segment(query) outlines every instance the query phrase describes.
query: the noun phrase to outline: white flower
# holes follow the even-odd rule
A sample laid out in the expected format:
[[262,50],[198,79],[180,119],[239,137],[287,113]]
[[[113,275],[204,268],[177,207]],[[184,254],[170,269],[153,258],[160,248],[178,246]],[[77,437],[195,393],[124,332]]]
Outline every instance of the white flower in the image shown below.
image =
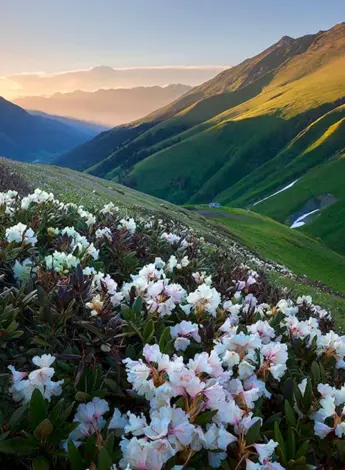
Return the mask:
[[101,311],[103,307],[104,303],[105,302],[101,300],[101,298],[100,294],[98,294],[92,298],[91,302],[86,303],[85,306],[89,309],[91,310],[91,316],[97,316]]
[[62,273],[65,274],[69,272],[72,268],[74,269],[81,261],[72,254],[67,254],[63,252],[54,251],[54,253],[45,257],[45,262],[47,270],[53,270],[58,273]]
[[262,347],[261,351],[265,359],[265,365],[262,367],[266,367],[271,373],[276,380],[280,380],[283,376],[287,368],[286,363],[288,358],[287,345],[284,343],[272,342]]
[[25,210],[27,210],[32,203],[38,204],[39,205],[50,201],[54,201],[54,196],[52,193],[48,193],[37,188],[35,190],[33,194],[29,194],[28,196],[23,198],[21,202],[21,208]]
[[168,233],[164,232],[161,236],[162,239],[166,240],[169,244],[174,245],[179,245],[182,249],[187,248],[189,244],[188,243],[185,239],[177,235],[172,233]]
[[106,228],[96,230],[96,232],[95,234],[97,239],[106,239],[109,241],[113,240],[112,239],[112,235],[111,231],[108,227],[104,227]]
[[263,321],[259,320],[254,324],[248,326],[247,329],[249,333],[253,334],[257,333],[260,337],[263,343],[267,343],[271,341],[275,336],[275,332],[273,328],[271,327],[267,321]]
[[119,211],[119,207],[115,206],[111,201],[109,204],[104,205],[100,212],[100,213],[105,215],[110,214],[114,214],[114,213]]
[[113,415],[108,426],[108,429],[114,429],[123,430],[127,424],[128,420],[126,415],[121,415],[121,413],[119,409],[115,408],[114,411]]
[[333,431],[333,428],[332,428],[321,422],[317,421],[316,421],[314,425],[314,429],[315,435],[316,435],[322,439],[324,439],[329,433]]
[[13,366],[9,366],[13,376],[13,383],[9,390],[15,401],[26,403],[30,401],[32,394],[35,389],[39,389],[45,399],[50,400],[52,396],[58,396],[62,394],[62,389],[61,385],[64,383],[64,379],[53,383],[51,379],[55,373],[54,368],[50,367],[55,362],[55,357],[53,356],[44,354],[40,357],[36,355],[31,361],[39,368],[29,373],[27,380],[23,380],[27,375],[27,373],[17,372]]
[[29,245],[33,246],[37,243],[37,239],[32,229],[27,227],[27,225],[20,223],[16,225],[6,229],[6,238],[8,243],[14,242],[17,243],[22,243],[25,245]]
[[73,421],[79,423],[78,427],[70,434],[70,439],[79,439],[98,432],[103,429],[106,423],[105,418],[104,420],[103,415],[109,411],[109,406],[106,400],[95,397],[88,403],[79,405]]
[[14,278],[18,280],[20,283],[24,283],[28,281],[30,277],[32,270],[33,265],[32,261],[28,258],[27,258],[21,263],[17,260],[16,260],[13,268]]
[[319,336],[317,340],[317,354],[320,355],[324,354],[329,357],[329,356],[333,356],[337,359],[336,367],[339,368],[345,369],[345,363],[344,359],[345,355],[345,336],[340,336],[333,331],[331,331],[325,335]]
[[119,228],[125,228],[130,234],[134,234],[136,230],[136,224],[133,218],[130,218],[126,219],[121,219],[120,221]]
[[269,461],[271,460],[273,454],[275,449],[278,445],[278,443],[273,441],[272,439],[266,444],[254,444],[255,449],[258,454],[259,461],[263,464],[265,464]]
[[202,284],[193,292],[189,294],[187,298],[187,302],[194,308],[197,313],[202,312],[208,313],[213,316],[216,316],[216,312],[221,300],[221,296],[216,290],[215,288],[210,288],[207,284]]
[[292,315],[296,315],[298,313],[299,309],[298,307],[294,306],[293,302],[289,299],[287,299],[289,300],[283,299],[278,302],[277,307],[284,315],[288,316]]
[[143,413],[139,416],[136,415],[130,412],[127,413],[128,419],[128,420],[124,428],[126,434],[132,433],[135,436],[139,436],[144,435],[147,424],[146,418]]
[[213,285],[212,284],[212,277],[211,275],[207,276],[205,271],[200,272],[196,272],[192,274],[192,276],[198,285],[205,284],[209,286]]
[[206,442],[204,447],[209,450],[226,450],[228,446],[232,443],[237,441],[237,437],[228,432],[223,426],[218,426],[215,424],[211,424],[207,426],[207,430],[205,434],[205,438]]
[[183,320],[182,322],[170,328],[170,333],[172,338],[176,338],[174,344],[175,349],[184,351],[188,347],[190,343],[190,339],[187,338],[192,338],[198,343],[202,342],[199,333],[198,325],[188,321]]

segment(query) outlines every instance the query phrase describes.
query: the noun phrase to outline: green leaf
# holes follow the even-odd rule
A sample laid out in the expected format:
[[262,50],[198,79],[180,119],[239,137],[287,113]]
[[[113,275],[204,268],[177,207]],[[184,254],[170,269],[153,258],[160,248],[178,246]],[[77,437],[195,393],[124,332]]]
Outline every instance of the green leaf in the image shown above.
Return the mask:
[[49,415],[49,419],[52,423],[54,425],[57,420],[58,422],[58,419],[63,409],[64,401],[64,399],[60,399],[57,404],[56,404],[52,410]]
[[74,407],[75,402],[72,402],[58,417],[57,422],[61,424],[63,424],[65,423],[67,419],[70,415]]
[[0,453],[10,454],[14,455],[15,454],[19,456],[29,455],[37,450],[37,446],[33,442],[28,439],[16,437],[18,438],[15,438],[3,441],[0,442]]
[[295,434],[293,429],[291,428],[289,428],[287,433],[286,448],[287,459],[288,461],[294,459],[295,457],[296,448],[295,439]]
[[153,319],[150,319],[146,324],[143,331],[143,343],[145,344],[150,342],[153,336],[155,331],[155,327]]
[[110,433],[110,434],[106,440],[104,444],[104,448],[108,451],[109,455],[112,455],[114,444],[114,433]]
[[120,388],[118,384],[115,380],[107,378],[106,379],[105,377],[104,382],[107,386],[112,392],[117,392],[117,393],[121,392]]
[[267,418],[262,427],[262,431],[263,430],[271,429],[269,428],[276,422],[280,423],[282,417],[282,413],[280,412],[278,413],[276,413]]
[[84,445],[83,446],[83,454],[84,458],[86,458],[87,462],[94,461],[96,453],[97,448],[96,445],[96,435],[92,435],[87,438],[87,439]]
[[282,463],[285,467],[287,465],[286,450],[284,440],[283,438],[277,422],[275,422],[274,425],[274,439],[277,443],[278,441],[279,446],[277,450],[277,453],[280,457]]
[[8,426],[11,431],[12,431],[23,421],[28,409],[28,405],[26,404],[19,408],[14,411],[8,422]]
[[102,447],[99,452],[98,455],[97,466],[97,470],[109,470],[111,467],[113,462],[106,448],[104,447]]
[[307,383],[304,395],[304,399],[303,401],[306,412],[308,412],[312,404],[312,386],[310,378],[308,376]]
[[295,427],[296,425],[296,418],[295,413],[289,402],[286,400],[285,399],[284,407],[285,411],[285,415],[286,421],[289,427]]
[[294,382],[294,396],[298,406],[301,406],[299,405],[303,404],[303,396],[296,382]]
[[296,459],[300,459],[298,458],[305,456],[309,448],[309,440],[308,440],[304,442],[303,442],[301,446],[298,449],[296,453]]
[[33,463],[33,470],[49,470],[50,466],[49,461],[43,457],[41,456],[35,459]]
[[3,441],[4,440],[9,436],[10,432],[11,431],[6,431],[8,432],[5,432],[1,434],[0,435],[0,441]]
[[159,343],[159,347],[161,352],[165,353],[171,340],[170,327],[166,327],[163,332],[160,339]]
[[44,419],[36,428],[34,432],[34,436],[39,440],[45,440],[53,431],[53,426],[49,419]]
[[283,395],[285,399],[292,403],[293,398],[294,388],[295,384],[293,379],[289,377],[289,378],[286,379],[283,386]]
[[320,367],[316,361],[314,361],[311,366],[311,370],[313,381],[314,386],[320,383],[321,375]]
[[254,444],[259,438],[261,426],[261,420],[258,420],[250,427],[246,434],[245,439],[247,446]]
[[205,425],[212,422],[212,418],[217,414],[217,410],[212,410],[210,411],[209,411],[199,414],[194,421],[194,424],[201,425]]
[[70,439],[68,442],[68,455],[72,470],[85,470],[86,466],[84,463],[82,458],[72,440]]
[[140,296],[136,298],[132,306],[132,310],[137,314],[139,315],[140,314],[142,310],[143,302],[142,298]]
[[47,410],[45,401],[43,396],[41,392],[37,389],[35,389],[32,395],[29,406],[29,421],[31,429],[35,430],[38,425],[47,417]]
[[89,394],[81,391],[78,391],[75,395],[75,399],[79,402],[86,402],[90,401],[91,398]]
[[142,341],[144,341],[143,338],[143,336],[139,328],[131,321],[128,322],[128,323],[131,328],[135,331]]

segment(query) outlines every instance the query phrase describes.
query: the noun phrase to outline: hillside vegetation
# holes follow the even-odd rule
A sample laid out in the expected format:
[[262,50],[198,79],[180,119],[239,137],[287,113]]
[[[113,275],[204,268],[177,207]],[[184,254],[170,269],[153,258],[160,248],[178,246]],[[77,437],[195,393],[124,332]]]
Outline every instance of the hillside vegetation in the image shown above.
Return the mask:
[[229,233],[232,238],[252,251],[257,253],[262,257],[279,263],[288,266],[292,271],[301,276],[305,275],[309,278],[329,286],[332,285],[337,290],[345,295],[345,257],[329,249],[321,242],[296,230],[292,230],[284,225],[265,216],[247,210],[226,208],[209,209],[200,206],[192,209],[209,219],[215,220],[229,229]]
[[[231,231],[217,222],[206,223],[200,216],[129,189],[66,169],[14,163],[5,160],[0,163],[0,175],[16,173],[12,180],[25,194],[19,195],[15,187],[0,194],[0,428],[0,468],[51,470],[211,470],[218,467],[227,470],[309,470],[313,468],[342,468],[345,457],[344,441],[345,433],[345,338],[340,332],[344,315],[332,316],[333,305],[318,304],[304,278],[308,293],[297,296],[288,289],[277,288],[268,276],[276,276],[298,285],[300,278],[278,264],[264,262],[231,240]],[[272,237],[273,250],[287,228],[260,215],[244,217],[242,211],[225,214],[237,218],[242,229],[257,221],[262,236]],[[46,189],[55,186],[60,196],[38,188],[26,194],[20,180],[30,177],[32,185],[40,180]],[[312,250],[312,241],[293,231],[296,242]],[[248,233],[248,244],[256,240],[254,230]],[[326,254],[314,249],[319,261]]]
[[[303,183],[309,181],[309,172],[319,165],[326,165],[343,151],[345,88],[345,24],[342,23],[329,30],[295,39],[286,37],[256,56],[224,72],[202,85],[193,89],[177,101],[128,126],[116,128],[62,157],[57,163],[86,171],[91,174],[122,182],[141,191],[178,203],[206,203],[214,200],[233,207],[247,207],[300,178],[298,185],[288,191],[290,196],[296,188],[301,197],[294,197],[294,205],[277,204],[273,210],[273,199],[263,205],[259,204],[252,208],[266,214],[265,206],[269,207],[267,215],[286,223],[304,213],[305,206],[313,205],[320,209],[318,218],[328,225],[327,234],[308,224],[302,229],[322,238],[329,244],[344,252],[343,243],[339,236],[342,218],[343,198],[326,188],[333,184],[324,178],[319,181],[318,196],[328,194],[329,198],[315,198],[312,204],[306,196],[307,187]],[[328,204],[337,200],[337,210],[324,208]],[[327,210],[334,216],[326,221]],[[287,193],[278,198],[289,197]]]
[[[345,281],[344,258],[330,250],[321,243],[292,230],[269,218],[236,209],[222,209],[212,210],[197,207],[197,212],[155,198],[119,184],[65,168],[25,164],[2,159],[0,165],[7,172],[3,179],[7,181],[9,172],[20,181],[15,180],[15,185],[23,194],[30,184],[31,188],[39,187],[53,192],[59,199],[85,205],[90,208],[97,207],[109,200],[126,209],[128,213],[143,216],[152,215],[156,217],[168,218],[184,224],[202,235],[209,241],[227,250],[234,246],[237,257],[249,260],[260,260],[260,267],[268,272],[273,284],[292,289],[295,294],[312,294],[315,301],[329,308],[338,319],[338,324],[345,327]],[[0,189],[8,189],[11,181]],[[290,269],[294,274],[292,279],[288,273]],[[205,209],[207,218],[203,216]],[[287,267],[286,273],[282,265]]]

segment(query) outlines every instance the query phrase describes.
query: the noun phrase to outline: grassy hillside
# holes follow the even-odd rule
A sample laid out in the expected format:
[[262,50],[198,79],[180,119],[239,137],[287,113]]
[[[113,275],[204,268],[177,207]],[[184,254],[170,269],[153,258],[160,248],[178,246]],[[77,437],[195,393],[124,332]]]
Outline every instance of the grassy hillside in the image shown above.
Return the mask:
[[[177,203],[207,203],[214,200],[233,207],[249,207],[299,178],[297,185],[287,193],[254,207],[253,209],[288,224],[310,206],[321,209],[319,218],[302,228],[344,253],[342,236],[343,198],[339,196],[340,186],[340,174],[334,182],[323,179],[310,191],[309,171],[326,171],[324,176],[330,177],[334,170],[327,163],[343,152],[345,144],[343,139],[345,124],[345,24],[342,23],[327,31],[294,39],[286,37],[256,56],[226,71],[199,87],[193,89],[179,100],[126,127],[116,128],[66,155],[59,163],[111,180],[122,182],[141,191]],[[337,199],[331,217],[326,220],[325,197],[329,192],[328,202]],[[296,189],[296,196],[286,204],[284,199]]]
[[[333,249],[345,254],[345,187],[344,183],[345,165],[345,153],[336,156],[312,169],[291,188],[261,203],[257,204],[254,208],[256,211],[274,218],[282,222],[291,223],[291,219],[290,214],[295,214],[296,218],[301,212],[305,213],[319,207],[320,209],[306,225],[298,229],[304,232],[320,238]],[[328,205],[329,202],[333,203]]]
[[323,244],[316,240],[297,231],[291,229],[265,216],[241,209],[219,208],[200,210],[202,214],[228,227],[233,238],[253,251],[259,253],[263,258],[274,260],[289,267],[297,274],[306,275],[311,279],[322,282],[327,285],[333,285],[337,289],[345,294],[345,257],[344,257],[329,249]]
[[230,237],[257,254],[262,258],[280,263],[288,267],[302,278],[306,276],[305,282],[297,282],[271,274],[272,279],[280,285],[292,289],[296,292],[307,292],[313,290],[313,297],[322,303],[329,302],[335,310],[341,312],[345,306],[345,300],[339,297],[327,295],[327,290],[310,287],[307,278],[327,286],[332,286],[343,295],[345,294],[345,257],[342,256],[326,247],[323,243],[300,232],[291,229],[265,216],[241,209],[223,208],[211,209],[201,206],[191,207],[209,221],[211,219],[225,226],[228,230]]
[[[262,259],[285,264],[298,275],[292,279],[280,274],[279,270],[270,269],[269,276],[275,285],[293,290],[294,294],[311,293],[316,302],[329,307],[338,317],[341,325],[345,326],[344,314],[345,306],[345,271],[344,267],[345,259],[328,249],[320,243],[288,228],[266,217],[236,209],[207,210],[207,218],[186,208],[177,206],[115,183],[72,170],[51,166],[32,165],[1,159],[0,170],[5,167],[7,171],[3,181],[0,174],[0,185],[8,181],[8,175],[17,175],[12,184],[18,188],[31,186],[51,191],[61,200],[83,204],[89,208],[98,206],[111,201],[123,208],[127,208],[129,213],[136,212],[170,218],[182,222],[211,242],[229,249],[236,241],[235,249],[239,257],[249,260],[253,258],[253,253]],[[328,285],[327,289],[312,281],[319,280]],[[8,184],[2,189],[9,189]],[[335,294],[336,289],[341,294]],[[18,177],[22,179],[18,183]]]

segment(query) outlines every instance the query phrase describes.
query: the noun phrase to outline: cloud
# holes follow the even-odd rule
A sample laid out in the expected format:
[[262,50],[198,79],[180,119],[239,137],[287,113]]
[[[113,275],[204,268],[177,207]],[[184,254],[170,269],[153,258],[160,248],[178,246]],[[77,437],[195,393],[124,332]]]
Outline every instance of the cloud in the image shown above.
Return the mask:
[[85,69],[79,69],[49,73],[44,72],[22,73],[1,78],[7,85],[7,89],[3,86],[7,96],[13,96],[51,95],[58,92],[65,93],[77,90],[92,91],[103,88],[131,88],[141,86],[163,86],[178,83],[194,86],[198,85],[208,80],[229,67],[225,65],[185,65],[134,67],[112,67],[100,65]]

